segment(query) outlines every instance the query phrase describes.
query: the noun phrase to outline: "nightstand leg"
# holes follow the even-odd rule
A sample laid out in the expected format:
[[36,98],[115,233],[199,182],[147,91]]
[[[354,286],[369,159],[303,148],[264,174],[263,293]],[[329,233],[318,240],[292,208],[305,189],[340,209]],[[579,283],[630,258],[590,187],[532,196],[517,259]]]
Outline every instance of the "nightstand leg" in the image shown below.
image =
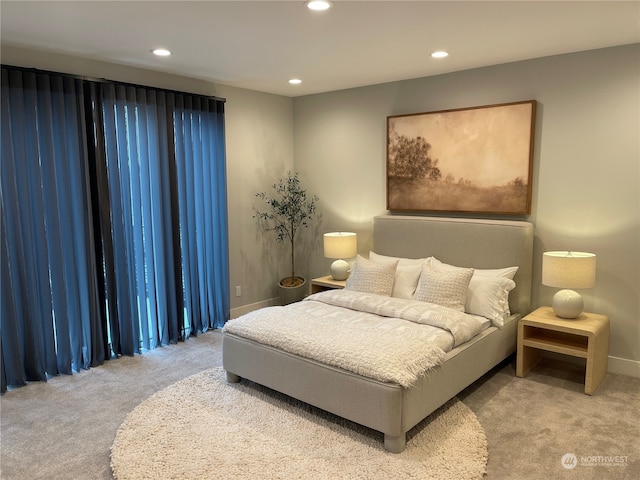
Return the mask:
[[519,346],[516,364],[516,374],[518,377],[522,377],[526,376],[531,369],[540,361],[542,354],[540,350],[530,347],[519,345]]
[[589,338],[588,352],[587,357],[585,379],[585,394],[592,395],[595,391],[606,374],[608,366],[608,352],[609,336],[608,331],[601,335]]
[[522,323],[518,325],[517,351],[516,368],[516,376],[523,377],[540,361],[541,353],[538,349],[524,345],[524,339],[529,336],[529,330],[527,326]]

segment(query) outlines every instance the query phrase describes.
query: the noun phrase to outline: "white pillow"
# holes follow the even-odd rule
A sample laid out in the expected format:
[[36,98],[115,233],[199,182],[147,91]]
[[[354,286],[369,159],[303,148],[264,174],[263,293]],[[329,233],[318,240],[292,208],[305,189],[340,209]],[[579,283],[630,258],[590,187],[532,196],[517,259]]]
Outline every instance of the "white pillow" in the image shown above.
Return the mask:
[[510,315],[509,304],[509,293],[516,285],[514,281],[508,278],[497,276],[492,277],[488,276],[476,275],[475,272],[469,283],[467,296],[465,303],[465,311],[470,314],[480,315],[489,319],[495,326],[502,327],[506,318]]
[[412,259],[392,257],[377,254],[372,251],[369,254],[369,260],[378,263],[388,263],[394,261],[398,261],[393,288],[391,296],[398,298],[411,299],[415,292],[421,272],[422,265],[425,259]]
[[[515,266],[516,267],[510,267],[495,269],[474,269],[474,276],[476,275],[498,277],[503,277],[513,279],[519,267]],[[432,266],[443,269],[452,269],[461,268],[441,262],[437,258],[433,257],[429,257]]]
[[475,269],[474,274],[475,275],[489,277],[501,277],[513,280],[514,277],[519,267],[515,266],[516,267],[509,267],[497,269]]
[[398,262],[397,260],[389,262],[379,263],[371,261],[359,255],[358,255],[353,269],[346,283],[345,289],[368,293],[390,296],[392,292],[396,270]]
[[466,269],[462,268],[450,269],[440,269],[431,265],[430,259],[427,259],[423,264],[420,277],[416,291],[414,295],[415,300],[423,301],[436,304],[464,312],[465,310],[465,303],[469,284],[474,272],[472,268]]

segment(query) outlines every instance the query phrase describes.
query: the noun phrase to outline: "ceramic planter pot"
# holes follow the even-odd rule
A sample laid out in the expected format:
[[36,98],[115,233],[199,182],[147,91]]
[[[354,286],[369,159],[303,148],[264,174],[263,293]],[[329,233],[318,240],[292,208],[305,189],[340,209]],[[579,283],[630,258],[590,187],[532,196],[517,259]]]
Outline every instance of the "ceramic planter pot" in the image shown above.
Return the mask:
[[307,283],[305,278],[299,277],[295,277],[301,280],[300,284],[293,286],[289,286],[283,285],[282,281],[279,282],[278,286],[282,305],[288,305],[288,304],[300,301],[304,298],[307,292]]

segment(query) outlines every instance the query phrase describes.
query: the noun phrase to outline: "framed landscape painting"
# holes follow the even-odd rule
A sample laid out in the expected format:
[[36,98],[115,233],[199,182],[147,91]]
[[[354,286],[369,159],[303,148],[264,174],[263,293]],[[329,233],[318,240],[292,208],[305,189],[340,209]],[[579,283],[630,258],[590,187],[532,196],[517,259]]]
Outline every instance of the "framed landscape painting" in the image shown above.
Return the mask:
[[528,215],[531,211],[531,186],[536,100],[503,104],[387,117],[387,209],[391,211],[457,212],[515,215]]

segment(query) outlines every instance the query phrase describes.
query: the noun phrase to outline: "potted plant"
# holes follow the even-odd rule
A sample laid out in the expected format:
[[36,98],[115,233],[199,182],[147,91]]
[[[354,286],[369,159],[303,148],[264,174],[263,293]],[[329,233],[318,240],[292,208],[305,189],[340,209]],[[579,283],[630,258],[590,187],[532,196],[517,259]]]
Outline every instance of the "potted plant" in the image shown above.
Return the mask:
[[296,275],[295,266],[295,244],[297,236],[301,228],[306,228],[315,215],[318,199],[316,195],[308,196],[306,190],[303,189],[297,174],[289,171],[286,176],[278,180],[278,182],[272,185],[273,192],[271,196],[264,192],[255,195],[266,203],[265,209],[256,208],[254,218],[258,219],[265,231],[273,231],[276,235],[276,241],[280,242],[287,241],[290,245],[290,275],[279,281],[280,295],[282,304],[286,304],[301,300],[306,292],[306,281],[303,277]]

